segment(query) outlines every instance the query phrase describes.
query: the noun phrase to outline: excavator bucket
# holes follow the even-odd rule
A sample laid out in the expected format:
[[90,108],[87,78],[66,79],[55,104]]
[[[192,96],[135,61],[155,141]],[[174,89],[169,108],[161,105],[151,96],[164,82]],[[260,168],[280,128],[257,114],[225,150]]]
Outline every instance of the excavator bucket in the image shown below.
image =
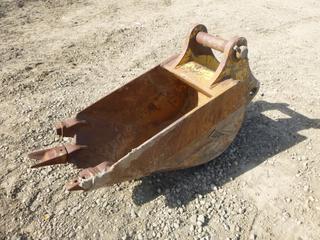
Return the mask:
[[[216,36],[208,35],[205,25],[196,25],[190,32],[181,54],[172,57],[150,70],[81,111],[73,118],[62,121],[56,126],[57,134],[61,136],[73,138],[72,143],[31,153],[29,157],[37,160],[33,167],[37,167],[55,164],[73,163],[76,167],[82,169],[77,178],[67,183],[67,190],[89,190],[142,177],[157,172],[187,168],[205,163],[217,157],[231,144],[242,124],[246,107],[258,90],[258,82],[253,76],[250,70],[247,57],[248,51],[246,38],[240,37],[235,37],[228,41]],[[215,57],[212,49],[221,52],[220,61]]]

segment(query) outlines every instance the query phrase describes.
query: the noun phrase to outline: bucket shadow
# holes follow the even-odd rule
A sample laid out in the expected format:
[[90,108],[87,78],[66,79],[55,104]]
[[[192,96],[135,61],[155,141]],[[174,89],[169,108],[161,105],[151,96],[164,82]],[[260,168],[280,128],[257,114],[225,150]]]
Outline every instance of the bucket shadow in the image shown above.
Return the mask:
[[[311,128],[320,128],[320,119],[311,119],[290,109],[286,103],[271,103],[264,101],[257,101],[248,106],[246,119],[238,135],[235,140],[230,146],[220,157],[201,166],[196,167],[183,170],[161,173],[157,173],[147,177],[141,178],[142,182],[134,188],[132,198],[135,204],[142,205],[153,200],[161,195],[165,196],[166,202],[169,207],[176,207],[180,205],[184,205],[196,198],[198,194],[204,195],[212,191],[213,186],[219,187],[247,171],[257,166],[269,158],[307,139],[307,138],[299,133],[299,131]],[[275,120],[268,117],[263,113],[273,110],[281,112],[281,118]]]

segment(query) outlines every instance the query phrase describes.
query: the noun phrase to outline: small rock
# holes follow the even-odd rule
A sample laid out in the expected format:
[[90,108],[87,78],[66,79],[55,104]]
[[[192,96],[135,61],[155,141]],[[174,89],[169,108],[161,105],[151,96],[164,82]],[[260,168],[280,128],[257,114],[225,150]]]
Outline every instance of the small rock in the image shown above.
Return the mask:
[[249,240],[255,240],[256,238],[256,234],[255,233],[251,233],[249,237]]
[[132,209],[130,213],[131,217],[132,218],[136,218],[137,216],[136,212]]
[[197,221],[196,225],[197,224],[200,228],[201,227],[205,224],[203,222]]
[[235,227],[235,231],[240,232],[241,230],[241,229],[237,224]]
[[225,230],[229,231],[230,230],[230,226],[228,224],[224,223],[223,225]]
[[181,226],[180,225],[178,222],[175,222],[173,225],[174,228],[177,229]]
[[200,214],[197,219],[202,222],[206,221],[205,220],[205,216]]
[[246,209],[244,208],[239,208],[238,212],[239,214],[243,214],[244,213]]
[[137,239],[139,240],[143,240],[143,237],[141,233],[140,232],[137,236]]
[[213,184],[211,184],[210,188],[212,189],[210,190],[217,191],[218,190],[217,186]]
[[182,214],[184,210],[181,206],[178,210],[179,213]]
[[16,5],[20,8],[22,8],[24,5],[24,0],[17,0],[16,3]]
[[68,236],[71,240],[75,235],[75,232],[70,232]]
[[124,236],[120,239],[125,240],[129,240],[131,238],[127,235]]
[[197,217],[198,216],[194,215],[190,217],[190,221],[192,224],[196,224],[197,222]]
[[293,200],[291,198],[287,198],[284,200],[288,203],[289,203]]
[[309,196],[309,200],[312,202],[316,201],[314,200],[316,199],[312,196]]
[[200,240],[209,240],[211,238],[208,236],[203,236],[205,237],[201,237]]
[[200,214],[197,218],[197,225],[199,226],[203,226],[204,225],[206,220],[206,216]]
[[291,216],[288,212],[284,212],[283,215],[286,219],[291,217]]

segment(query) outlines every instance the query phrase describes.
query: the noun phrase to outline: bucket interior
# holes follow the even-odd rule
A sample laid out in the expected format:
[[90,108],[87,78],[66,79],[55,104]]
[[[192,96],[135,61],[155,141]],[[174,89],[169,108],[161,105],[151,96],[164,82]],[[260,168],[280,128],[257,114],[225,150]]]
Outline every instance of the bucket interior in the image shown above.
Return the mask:
[[[75,137],[77,144],[88,145],[87,155],[82,153],[83,163],[87,161],[94,161],[95,165],[107,160],[111,164],[117,161],[144,142],[193,109],[209,101],[209,98],[177,78],[175,75],[160,66],[158,66],[120,88],[98,101],[81,112],[77,115],[77,119],[88,121],[88,127],[79,130]],[[87,164],[92,166],[93,162]],[[86,163],[81,167],[86,167]]]

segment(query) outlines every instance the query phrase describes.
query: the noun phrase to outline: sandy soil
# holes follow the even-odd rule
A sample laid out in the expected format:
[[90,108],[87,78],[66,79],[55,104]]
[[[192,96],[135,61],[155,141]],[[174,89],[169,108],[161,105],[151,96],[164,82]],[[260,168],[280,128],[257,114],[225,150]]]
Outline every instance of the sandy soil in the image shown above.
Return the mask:
[[[97,1],[58,0],[38,1],[16,1],[0,0],[0,238],[1,239],[319,239],[320,233],[320,147],[320,80],[320,56],[316,50],[320,43],[320,2],[316,0],[292,1],[288,0],[198,1],[167,0],[137,1]],[[202,23],[208,26],[209,31],[227,38],[237,34],[248,38],[250,63],[254,74],[261,82],[260,92],[248,109],[246,120],[240,133],[232,146],[219,158],[203,166],[183,171],[158,174],[135,181],[86,193],[77,192],[69,193],[63,187],[66,180],[78,173],[70,165],[30,170],[31,162],[27,158],[27,153],[38,148],[58,144],[59,140],[54,134],[52,126],[55,122],[72,116],[78,111],[180,50],[182,40],[193,23]]]

